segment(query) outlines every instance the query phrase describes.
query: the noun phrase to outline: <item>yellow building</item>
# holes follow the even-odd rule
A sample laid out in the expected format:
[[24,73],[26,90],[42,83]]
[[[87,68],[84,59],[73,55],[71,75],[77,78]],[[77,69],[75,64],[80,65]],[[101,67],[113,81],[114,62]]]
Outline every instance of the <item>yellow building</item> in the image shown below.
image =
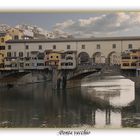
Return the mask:
[[48,66],[58,66],[59,64],[59,62],[61,58],[61,52],[54,51],[50,50],[46,50],[45,53],[45,65]]
[[121,64],[121,69],[140,69],[140,49],[135,49],[122,53]]
[[0,33],[0,70],[3,70],[4,68],[4,60],[6,52],[5,49],[5,43],[8,39],[9,40],[13,38],[9,35],[5,33]]
[[16,28],[9,28],[11,29],[7,30],[7,32],[12,38],[14,40],[22,39],[23,35],[24,35],[23,30]]

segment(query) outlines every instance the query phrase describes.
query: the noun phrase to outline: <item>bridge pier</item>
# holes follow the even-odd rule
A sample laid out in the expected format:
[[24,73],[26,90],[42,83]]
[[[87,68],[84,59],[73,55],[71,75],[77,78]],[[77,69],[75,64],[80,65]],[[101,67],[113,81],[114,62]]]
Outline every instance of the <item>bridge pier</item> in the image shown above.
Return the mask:
[[53,67],[52,80],[53,84],[52,82],[53,86],[53,89],[59,89],[57,90],[62,89],[66,89],[67,83],[67,74],[66,70],[58,70],[54,68]]

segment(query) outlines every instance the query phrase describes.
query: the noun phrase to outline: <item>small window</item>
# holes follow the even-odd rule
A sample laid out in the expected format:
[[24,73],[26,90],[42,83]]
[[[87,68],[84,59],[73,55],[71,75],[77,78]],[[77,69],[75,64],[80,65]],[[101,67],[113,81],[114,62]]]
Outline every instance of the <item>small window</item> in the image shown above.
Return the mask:
[[97,44],[97,49],[100,49],[100,44]]
[[17,36],[16,34],[14,37],[15,40],[18,40],[19,38],[18,34]]
[[131,63],[131,66],[136,66],[136,63]]
[[56,58],[59,58],[57,55]]
[[113,44],[112,47],[112,49],[115,49],[116,48],[116,44]]
[[7,57],[11,57],[11,52],[7,52]]
[[128,49],[132,49],[132,47],[133,49],[132,44],[128,44]]
[[5,50],[5,46],[0,46],[0,50]]
[[27,45],[24,47],[27,49],[29,49],[29,46]]
[[53,56],[50,57],[53,58]]
[[67,45],[67,49],[70,49],[70,45]]
[[11,50],[11,45],[8,45],[8,50]]
[[56,49],[56,45],[53,45],[53,49]]
[[1,43],[4,43],[4,38],[1,38]]
[[39,45],[39,50],[42,50],[42,45]]
[[24,67],[24,63],[20,63],[20,67]]
[[85,45],[82,45],[82,49],[85,49]]
[[123,66],[129,66],[129,63],[123,63]]

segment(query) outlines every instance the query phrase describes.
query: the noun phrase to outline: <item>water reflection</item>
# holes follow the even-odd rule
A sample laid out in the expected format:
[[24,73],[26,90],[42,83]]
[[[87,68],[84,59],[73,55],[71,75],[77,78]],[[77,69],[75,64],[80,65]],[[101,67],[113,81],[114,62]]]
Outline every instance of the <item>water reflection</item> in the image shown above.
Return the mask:
[[[129,80],[119,76],[117,77],[104,77],[103,79],[96,81],[92,79],[92,77],[83,80],[80,87],[69,88],[69,89],[62,91],[54,91],[49,83],[41,83],[23,86],[20,86],[9,89],[2,89],[0,92],[0,126],[3,127],[64,127],[81,127],[112,128],[118,128],[122,127],[123,115],[123,108],[129,106],[133,102],[135,98],[134,83]],[[70,82],[73,84],[76,82]]]

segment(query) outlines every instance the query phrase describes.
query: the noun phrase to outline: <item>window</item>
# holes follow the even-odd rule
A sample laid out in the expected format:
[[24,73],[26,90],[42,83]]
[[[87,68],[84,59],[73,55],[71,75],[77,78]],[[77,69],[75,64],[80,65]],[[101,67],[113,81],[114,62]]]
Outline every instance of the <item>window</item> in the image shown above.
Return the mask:
[[11,50],[11,45],[8,45],[8,50]]
[[16,52],[14,52],[14,57],[16,57]]
[[39,50],[42,50],[42,45],[39,45]]
[[65,66],[65,63],[61,63],[61,66]]
[[5,46],[0,46],[0,50],[5,50]]
[[67,45],[67,49],[70,49],[70,45]]
[[29,52],[27,52],[27,57],[29,57]]
[[53,58],[53,56],[50,57]]
[[29,66],[29,63],[24,64],[27,66]]
[[19,52],[19,57],[23,57],[23,52]]
[[7,57],[11,57],[11,52],[7,52]]
[[56,49],[56,45],[53,45],[53,49]]
[[56,58],[59,58],[57,55]]
[[37,63],[37,66],[44,66],[44,63]]
[[65,59],[65,54],[62,54],[61,57],[61,59]]
[[113,44],[112,47],[112,49],[115,49],[116,48],[116,44]]
[[27,45],[24,47],[27,49],[29,49],[29,46]]
[[129,66],[129,63],[123,63],[123,66]]
[[138,57],[136,56],[132,56],[132,59],[138,59]]
[[24,67],[24,63],[20,63],[20,67]]
[[68,60],[73,60],[73,57],[69,56],[65,59]]
[[85,45],[82,45],[82,49],[85,49]]
[[132,47],[133,49],[132,44],[128,44],[128,49],[132,49]]
[[100,49],[100,44],[97,44],[97,49]]
[[1,43],[4,43],[4,38],[1,38]]
[[131,66],[136,66],[136,63],[132,62],[134,63],[131,63]]
[[16,40],[20,39],[19,38],[18,35],[15,35],[14,38]]

